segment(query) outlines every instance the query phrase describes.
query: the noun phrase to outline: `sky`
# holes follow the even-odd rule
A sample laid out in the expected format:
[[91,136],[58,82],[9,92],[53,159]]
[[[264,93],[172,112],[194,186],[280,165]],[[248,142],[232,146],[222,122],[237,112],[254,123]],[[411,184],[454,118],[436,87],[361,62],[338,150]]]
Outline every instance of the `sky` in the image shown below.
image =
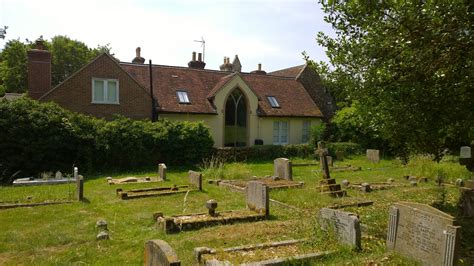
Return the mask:
[[306,51],[312,60],[328,62],[324,48],[318,45],[315,38],[319,30],[333,36],[331,26],[323,21],[324,14],[316,0],[201,0],[161,0],[139,0],[135,1],[117,0],[82,0],[78,1],[60,0],[0,0],[0,27],[8,26],[6,38],[0,42],[2,48],[9,39],[36,40],[41,34],[46,40],[58,35],[64,35],[83,42],[92,47],[109,44],[114,55],[122,61],[129,62],[134,58],[136,47],[141,47],[141,54],[147,61],[151,59],[154,64],[180,66],[187,66],[193,51],[202,52],[201,43],[195,41],[205,39],[205,55],[206,69],[219,69],[225,56],[233,60],[234,56],[238,55],[242,65],[242,71],[247,72],[257,69],[257,64],[262,62],[262,69],[268,72],[298,65],[305,64],[301,52]]

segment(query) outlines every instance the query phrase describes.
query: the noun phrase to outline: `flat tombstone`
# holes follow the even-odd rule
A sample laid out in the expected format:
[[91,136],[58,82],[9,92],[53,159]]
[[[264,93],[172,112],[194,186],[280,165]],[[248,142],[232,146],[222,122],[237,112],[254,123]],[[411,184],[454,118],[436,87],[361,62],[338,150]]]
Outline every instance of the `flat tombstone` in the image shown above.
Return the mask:
[[471,158],[472,158],[471,149],[471,147],[467,146],[462,146],[460,149],[460,158],[466,159]]
[[344,244],[350,245],[357,249],[361,249],[361,233],[360,224],[359,220],[355,214],[347,212],[326,208],[322,208],[319,212],[319,216],[318,218],[323,229],[323,230],[327,230],[330,228],[332,228],[340,242]]
[[162,240],[150,240],[145,243],[144,260],[144,264],[147,266],[180,266],[181,264],[175,252],[171,246],[166,242]]
[[282,179],[288,180],[292,180],[292,163],[289,159],[285,158],[278,158],[274,160],[274,175]]
[[159,179],[162,180],[166,180],[166,174],[167,168],[165,164],[164,163],[160,163],[158,168],[159,174]]
[[375,163],[379,163],[380,159],[380,152],[379,150],[371,149],[367,149],[366,151],[366,155],[368,160]]
[[191,185],[195,187],[199,190],[202,190],[202,175],[200,172],[196,172],[191,170],[188,173],[189,181]]
[[264,184],[260,182],[256,181],[248,181],[246,189],[246,197],[247,207],[252,210],[259,212],[264,212],[267,217],[269,216],[269,191],[268,187]]
[[387,235],[387,248],[395,251],[412,258],[418,260],[424,265],[454,265],[457,259],[457,255],[459,248],[459,239],[460,226],[455,226],[455,218],[428,205],[418,203],[404,202],[398,202],[389,208],[389,223]]

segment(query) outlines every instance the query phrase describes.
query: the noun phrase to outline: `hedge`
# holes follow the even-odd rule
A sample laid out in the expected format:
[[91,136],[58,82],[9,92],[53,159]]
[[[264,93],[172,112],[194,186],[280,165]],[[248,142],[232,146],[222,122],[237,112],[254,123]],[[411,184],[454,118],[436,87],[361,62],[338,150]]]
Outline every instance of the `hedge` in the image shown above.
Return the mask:
[[156,122],[133,120],[118,116],[114,120],[109,121],[71,112],[64,109],[53,103],[41,103],[25,97],[14,101],[0,100],[0,182],[9,182],[13,173],[20,171],[19,176],[37,175],[45,171],[57,171],[70,172],[73,166],[79,166],[81,171],[120,170],[141,167],[149,167],[161,162],[169,164],[190,164],[199,162],[210,154],[213,145],[213,141],[208,128],[199,122],[172,122],[165,120],[160,120]]

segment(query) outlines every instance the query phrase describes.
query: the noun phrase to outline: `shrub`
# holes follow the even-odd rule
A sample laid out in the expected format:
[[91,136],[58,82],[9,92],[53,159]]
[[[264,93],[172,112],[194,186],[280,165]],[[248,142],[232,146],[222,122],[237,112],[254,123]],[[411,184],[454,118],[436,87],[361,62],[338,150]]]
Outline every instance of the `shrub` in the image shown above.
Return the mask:
[[434,161],[434,155],[417,155],[411,157],[408,163],[408,166],[415,170],[413,174],[418,176],[427,177],[435,181],[438,177],[445,181],[450,182],[454,182],[457,178],[461,178],[466,180],[471,177],[471,173],[463,166],[459,164],[455,164],[451,162],[442,161],[438,163]]
[[327,147],[331,156],[335,156],[335,155],[337,151],[341,151],[343,152],[345,156],[356,155],[362,154],[363,150],[362,146],[356,143],[348,142],[334,142],[330,143],[327,143]]
[[120,170],[132,167],[148,167],[160,162],[171,164],[187,164],[199,162],[202,158],[208,156],[213,146],[213,141],[208,129],[202,123],[161,121],[156,122],[132,120],[124,117],[117,117],[112,121],[107,121],[67,111],[53,103],[41,103],[24,97],[18,100],[9,102],[5,100],[0,102],[0,169],[3,173],[0,177],[0,182],[8,182],[11,174],[21,170],[21,176],[37,174],[41,172],[61,170],[69,173],[74,165],[80,167],[82,171],[87,171],[109,169]]

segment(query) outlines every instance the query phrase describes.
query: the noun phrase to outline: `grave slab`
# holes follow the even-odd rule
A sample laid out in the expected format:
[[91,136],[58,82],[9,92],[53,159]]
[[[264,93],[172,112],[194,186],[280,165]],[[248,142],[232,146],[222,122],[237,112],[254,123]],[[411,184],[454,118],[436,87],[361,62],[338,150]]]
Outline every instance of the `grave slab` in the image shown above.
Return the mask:
[[318,219],[323,230],[328,230],[332,229],[341,243],[348,245],[360,250],[361,248],[361,232],[360,223],[358,218],[355,214],[338,210],[326,208],[320,209]]
[[456,263],[459,250],[460,230],[460,226],[456,226],[455,218],[447,214],[428,205],[424,204],[409,202],[398,202],[389,208],[389,223],[387,235],[387,249],[394,251],[419,261],[424,265],[453,265]]

